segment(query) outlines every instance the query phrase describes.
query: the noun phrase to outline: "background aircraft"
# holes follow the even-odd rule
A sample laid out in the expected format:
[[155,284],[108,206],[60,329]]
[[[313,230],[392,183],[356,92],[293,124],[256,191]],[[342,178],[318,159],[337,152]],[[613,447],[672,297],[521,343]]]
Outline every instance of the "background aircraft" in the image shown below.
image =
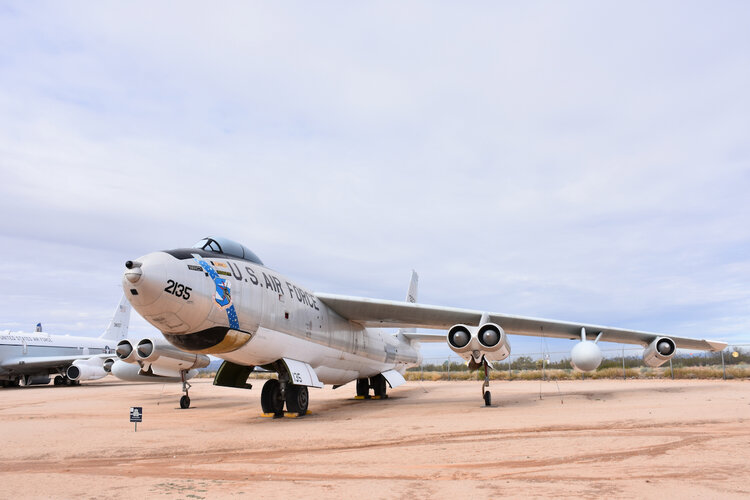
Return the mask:
[[14,332],[8,331],[0,332],[0,381],[3,387],[41,385],[47,384],[54,378],[54,385],[78,385],[81,381],[101,379],[111,373],[118,378],[127,381],[168,382],[182,382],[184,394],[180,402],[183,409],[190,405],[187,380],[195,376],[198,368],[207,367],[210,361],[207,355],[184,353],[161,340],[153,339],[142,339],[135,345],[127,338],[131,306],[123,295],[107,328],[99,338],[49,334],[42,331],[40,323],[34,333]]
[[[278,379],[268,380],[261,391],[261,405],[266,414],[282,415],[285,404],[289,412],[304,414],[308,406],[308,388],[331,384],[337,387],[355,380],[357,397],[367,398],[372,388],[375,398],[386,397],[386,383],[394,387],[404,382],[403,371],[421,361],[419,341],[447,341],[451,349],[468,361],[470,367],[485,369],[484,398],[487,405],[491,403],[487,373],[490,362],[504,359],[511,353],[507,333],[575,339],[580,341],[571,352],[573,365],[583,371],[597,369],[602,357],[597,342],[601,340],[644,345],[644,363],[656,367],[669,360],[678,348],[722,350],[727,344],[623,329],[515,316],[416,303],[417,277],[413,275],[406,302],[399,302],[310,292],[265,266],[254,253],[242,245],[224,238],[205,238],[192,247],[151,253],[127,263],[122,283],[126,296],[142,316],[161,331],[168,342],[185,351],[215,355],[225,360],[215,376],[214,385],[248,388],[247,378],[256,365],[278,373]],[[413,331],[415,327],[448,329],[448,335],[419,334]],[[412,329],[389,334],[375,326]],[[596,335],[594,342],[587,339],[586,330]]]

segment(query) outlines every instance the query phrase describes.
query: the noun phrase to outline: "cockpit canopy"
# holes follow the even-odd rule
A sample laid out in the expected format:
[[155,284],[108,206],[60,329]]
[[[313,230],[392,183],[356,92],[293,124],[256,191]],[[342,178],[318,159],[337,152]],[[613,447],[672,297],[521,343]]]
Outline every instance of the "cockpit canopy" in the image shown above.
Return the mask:
[[243,245],[223,237],[207,237],[202,239],[191,247],[194,248],[199,248],[207,251],[214,252],[236,257],[242,259],[251,261],[260,265],[264,265],[262,261],[253,252]]

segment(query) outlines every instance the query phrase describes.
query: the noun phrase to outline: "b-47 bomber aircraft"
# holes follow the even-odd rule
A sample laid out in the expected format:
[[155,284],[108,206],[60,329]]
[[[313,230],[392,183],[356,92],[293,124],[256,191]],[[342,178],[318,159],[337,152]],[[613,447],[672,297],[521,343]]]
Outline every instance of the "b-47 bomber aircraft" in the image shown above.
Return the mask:
[[56,335],[42,332],[40,326],[35,333],[0,331],[0,383],[3,387],[45,385],[54,377],[54,385],[78,385],[81,381],[96,380],[111,374],[122,380],[145,382],[182,382],[184,394],[180,401],[181,407],[186,408],[190,405],[187,380],[197,375],[197,368],[207,367],[210,361],[207,355],[185,353],[159,339],[143,339],[135,345],[127,339],[131,306],[123,295],[108,326],[99,338],[64,335]]
[[[599,340],[643,345],[644,363],[657,367],[669,360],[679,348],[716,351],[725,348],[725,343],[585,324],[539,319],[430,305],[416,304],[417,276],[413,273],[406,302],[313,293],[269,268],[248,248],[225,238],[205,238],[192,247],[151,253],[127,263],[122,283],[126,296],[141,315],[160,330],[169,343],[189,353],[212,354],[225,359],[214,380],[215,385],[248,388],[247,378],[256,366],[275,372],[279,378],[266,381],[261,393],[261,406],[265,414],[280,416],[286,408],[290,413],[305,414],[308,407],[308,387],[340,386],[356,380],[357,398],[386,397],[386,384],[395,387],[405,382],[403,374],[408,367],[420,364],[419,342],[447,341],[450,348],[464,358],[472,369],[483,369],[486,377],[482,388],[486,406],[491,404],[488,371],[491,362],[506,359],[510,354],[509,334],[543,336],[578,340],[571,353],[572,365],[580,371],[594,371],[602,360]],[[448,330],[447,335],[419,334],[416,327]],[[392,334],[376,327],[401,328],[398,333]]]
[[[597,369],[602,358],[598,340],[642,345],[645,364],[656,367],[671,359],[677,348],[718,351],[726,347],[726,343],[586,324],[547,320],[416,303],[417,277],[414,273],[405,302],[314,293],[269,268],[247,247],[225,238],[204,238],[192,247],[155,252],[127,262],[122,282],[124,291],[134,308],[161,332],[169,343],[187,352],[217,355],[225,360],[215,375],[214,385],[248,388],[247,378],[256,366],[278,373],[278,379],[266,380],[260,396],[263,413],[280,417],[286,411],[302,415],[308,410],[308,388],[332,384],[334,388],[355,381],[357,398],[370,397],[371,388],[376,399],[386,397],[386,384],[395,387],[405,382],[403,374],[408,367],[420,364],[419,341],[447,341],[450,348],[464,358],[472,369],[484,369],[483,393],[486,406],[491,404],[487,372],[491,363],[510,356],[509,334],[553,337],[578,340],[571,353],[573,367],[585,372]],[[447,335],[417,334],[416,328],[447,329]],[[401,328],[395,335],[376,327]]]

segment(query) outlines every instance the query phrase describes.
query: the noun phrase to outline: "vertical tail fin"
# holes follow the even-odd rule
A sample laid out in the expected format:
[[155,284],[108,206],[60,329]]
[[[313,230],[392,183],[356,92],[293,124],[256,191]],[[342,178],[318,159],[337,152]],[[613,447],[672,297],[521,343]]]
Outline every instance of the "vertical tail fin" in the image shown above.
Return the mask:
[[[406,297],[406,302],[417,303],[418,295],[418,275],[416,271],[412,270],[410,285],[409,286]],[[415,333],[417,328],[409,328],[407,329],[401,329],[399,333]]]
[[123,295],[120,302],[115,310],[114,314],[109,324],[102,335],[98,338],[112,340],[121,340],[127,338],[130,316],[131,306],[123,293]]

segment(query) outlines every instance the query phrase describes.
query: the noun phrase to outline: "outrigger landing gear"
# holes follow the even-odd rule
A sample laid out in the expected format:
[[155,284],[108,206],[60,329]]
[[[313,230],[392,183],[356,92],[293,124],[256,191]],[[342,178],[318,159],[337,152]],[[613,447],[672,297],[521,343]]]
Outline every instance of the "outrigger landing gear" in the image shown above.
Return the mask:
[[187,381],[185,369],[180,371],[182,383],[182,388],[184,395],[180,399],[180,406],[182,409],[186,409],[190,407],[189,389],[192,385]]
[[489,390],[486,389],[489,387],[489,368],[490,370],[489,364],[486,359],[483,358],[483,365],[485,376],[482,388],[483,397],[485,404],[487,407],[491,406],[491,394]]

